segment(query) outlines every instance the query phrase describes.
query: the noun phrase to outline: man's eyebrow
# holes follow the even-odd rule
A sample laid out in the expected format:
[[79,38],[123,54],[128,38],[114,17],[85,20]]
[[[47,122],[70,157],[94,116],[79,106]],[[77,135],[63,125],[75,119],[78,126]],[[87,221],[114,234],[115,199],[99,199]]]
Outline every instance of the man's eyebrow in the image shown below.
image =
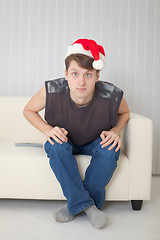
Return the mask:
[[71,68],[71,71],[79,71],[75,68]]
[[[71,71],[75,71],[79,72],[79,70],[75,68],[71,68]],[[92,72],[90,70],[86,69],[85,73],[90,72]]]

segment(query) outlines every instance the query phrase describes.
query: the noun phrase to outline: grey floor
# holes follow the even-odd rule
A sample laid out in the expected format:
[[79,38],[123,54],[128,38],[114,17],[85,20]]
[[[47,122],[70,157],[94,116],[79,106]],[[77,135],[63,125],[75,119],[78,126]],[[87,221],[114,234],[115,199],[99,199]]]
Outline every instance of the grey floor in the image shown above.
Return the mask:
[[86,215],[83,213],[79,215],[75,220],[69,223],[56,223],[53,217],[53,213],[56,208],[63,205],[66,201],[44,201],[22,200],[10,200],[0,199],[0,240],[63,240],[80,239],[84,240],[89,239],[95,240],[99,239],[114,240],[160,240],[160,177],[152,177],[152,190],[151,201],[144,202],[142,210],[138,212],[131,210],[130,202],[104,202],[103,210],[108,216],[108,223],[106,228],[99,230],[92,227],[89,222]]

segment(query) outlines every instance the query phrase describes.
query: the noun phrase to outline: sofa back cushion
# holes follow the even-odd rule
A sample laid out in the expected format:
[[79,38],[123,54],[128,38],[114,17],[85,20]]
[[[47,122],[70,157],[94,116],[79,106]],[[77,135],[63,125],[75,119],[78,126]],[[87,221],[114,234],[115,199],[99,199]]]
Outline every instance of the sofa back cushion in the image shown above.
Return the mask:
[[[30,97],[0,97],[0,141],[5,141],[24,142],[39,143],[43,143],[47,140],[46,139],[45,135],[35,128],[27,121],[23,115],[23,111],[24,107],[27,103],[29,101]],[[43,118],[44,113],[44,109],[40,113],[40,114]]]

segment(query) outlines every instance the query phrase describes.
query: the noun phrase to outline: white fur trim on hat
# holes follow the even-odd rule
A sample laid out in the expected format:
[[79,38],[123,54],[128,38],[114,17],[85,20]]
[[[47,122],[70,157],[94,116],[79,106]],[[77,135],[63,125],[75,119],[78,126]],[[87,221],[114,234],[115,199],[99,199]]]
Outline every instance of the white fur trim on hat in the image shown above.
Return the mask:
[[[85,50],[82,45],[83,44],[76,43],[72,45],[67,48],[66,58],[72,54],[83,54],[93,58],[94,59],[94,58],[90,50]],[[105,56],[103,54],[99,53],[99,58],[100,58],[99,60],[95,60],[93,61],[92,65],[94,69],[98,70],[102,70],[105,64]]]
[[93,58],[92,54],[90,50],[85,50],[82,45],[77,43],[78,44],[74,44],[68,47],[66,55],[66,59],[69,55],[74,54],[79,54],[77,53],[82,54],[83,54]]

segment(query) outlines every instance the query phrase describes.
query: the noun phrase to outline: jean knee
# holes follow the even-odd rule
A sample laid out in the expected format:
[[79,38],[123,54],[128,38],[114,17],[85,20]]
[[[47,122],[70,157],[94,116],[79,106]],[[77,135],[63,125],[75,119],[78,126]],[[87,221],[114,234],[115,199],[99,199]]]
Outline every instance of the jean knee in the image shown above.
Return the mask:
[[48,156],[51,156],[49,155],[53,153],[51,152],[57,151],[55,152],[59,152],[61,153],[67,150],[67,151],[72,152],[72,146],[67,142],[68,143],[64,142],[62,144],[58,143],[54,140],[53,139],[51,140],[55,143],[53,145],[48,141],[45,143],[44,148]]
[[119,158],[120,150],[117,152],[115,151],[116,147],[112,148],[114,149],[108,150],[108,147],[106,147],[104,152],[104,156],[105,154],[107,158],[110,159],[111,159],[117,162]]
[[115,149],[116,148],[109,150],[108,151],[108,146],[104,148],[100,147],[98,149],[95,153],[96,158],[99,158],[100,160],[100,162],[98,162],[104,166],[104,168],[116,169],[117,165],[117,163],[119,156],[119,152],[121,151],[116,152]]

